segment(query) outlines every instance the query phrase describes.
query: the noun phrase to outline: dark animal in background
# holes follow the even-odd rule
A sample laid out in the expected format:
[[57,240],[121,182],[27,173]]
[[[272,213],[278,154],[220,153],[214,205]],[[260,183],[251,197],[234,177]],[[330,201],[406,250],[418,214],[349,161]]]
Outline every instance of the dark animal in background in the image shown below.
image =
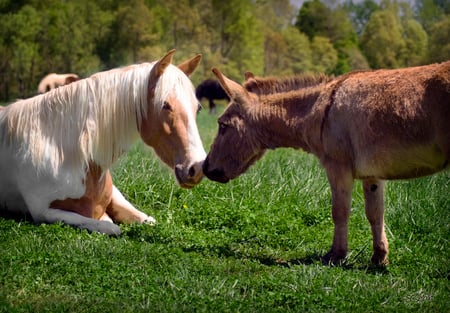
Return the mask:
[[196,87],[196,98],[200,101],[204,98],[208,99],[209,103],[209,110],[210,114],[216,113],[216,105],[213,100],[216,99],[218,100],[225,99],[229,102],[229,97],[223,89],[220,84],[217,80],[210,79],[206,79]]

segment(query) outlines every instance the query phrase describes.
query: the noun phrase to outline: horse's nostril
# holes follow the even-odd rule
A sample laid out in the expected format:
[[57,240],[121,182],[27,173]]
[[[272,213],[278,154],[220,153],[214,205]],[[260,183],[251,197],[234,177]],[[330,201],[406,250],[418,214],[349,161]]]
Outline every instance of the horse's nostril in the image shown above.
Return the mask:
[[196,171],[194,166],[191,166],[188,171],[189,176],[192,177],[195,175]]

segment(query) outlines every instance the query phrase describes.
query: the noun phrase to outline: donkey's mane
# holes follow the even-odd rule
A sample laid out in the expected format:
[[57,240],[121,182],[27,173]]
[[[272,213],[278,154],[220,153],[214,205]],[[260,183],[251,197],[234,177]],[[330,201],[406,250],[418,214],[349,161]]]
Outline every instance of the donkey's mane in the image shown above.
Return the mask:
[[278,93],[283,92],[310,87],[325,83],[331,81],[334,77],[323,74],[299,74],[294,76],[288,77],[259,77],[253,76],[245,81],[244,88],[249,91],[260,95]]
[[[17,144],[19,157],[30,158],[38,170],[49,170],[57,176],[59,167],[63,165],[77,171],[86,171],[89,163],[93,162],[106,169],[129,148],[130,144],[138,138],[138,130],[143,117],[147,115],[148,81],[154,62],[115,69],[95,74],[90,77],[32,98],[17,101],[3,110],[0,116],[0,124],[4,134],[0,140],[4,143],[11,142]],[[174,82],[182,84],[182,88],[193,88],[192,83],[176,66],[169,65],[156,84],[153,103],[158,111]]]

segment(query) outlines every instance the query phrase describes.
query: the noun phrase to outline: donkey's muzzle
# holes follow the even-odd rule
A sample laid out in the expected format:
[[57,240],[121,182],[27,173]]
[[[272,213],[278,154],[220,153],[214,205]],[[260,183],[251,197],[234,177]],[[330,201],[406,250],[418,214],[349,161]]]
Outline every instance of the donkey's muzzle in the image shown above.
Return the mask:
[[210,169],[209,162],[207,157],[203,164],[203,172],[204,174],[208,179],[222,183],[227,183],[230,179],[225,175],[223,170],[219,169]]

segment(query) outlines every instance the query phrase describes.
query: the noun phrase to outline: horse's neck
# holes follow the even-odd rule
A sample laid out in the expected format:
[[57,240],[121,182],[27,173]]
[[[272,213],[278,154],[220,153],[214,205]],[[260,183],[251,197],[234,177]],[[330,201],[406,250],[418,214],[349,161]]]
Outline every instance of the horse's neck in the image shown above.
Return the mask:
[[262,130],[262,140],[266,147],[271,149],[279,147],[284,147],[301,148],[306,151],[310,151],[311,147],[309,145],[310,139],[309,137],[311,133],[320,132],[320,128],[321,118],[323,110],[318,107],[318,99],[324,87],[316,86],[318,87],[309,88],[302,90],[270,95],[261,98],[262,102],[259,113],[259,119]]

